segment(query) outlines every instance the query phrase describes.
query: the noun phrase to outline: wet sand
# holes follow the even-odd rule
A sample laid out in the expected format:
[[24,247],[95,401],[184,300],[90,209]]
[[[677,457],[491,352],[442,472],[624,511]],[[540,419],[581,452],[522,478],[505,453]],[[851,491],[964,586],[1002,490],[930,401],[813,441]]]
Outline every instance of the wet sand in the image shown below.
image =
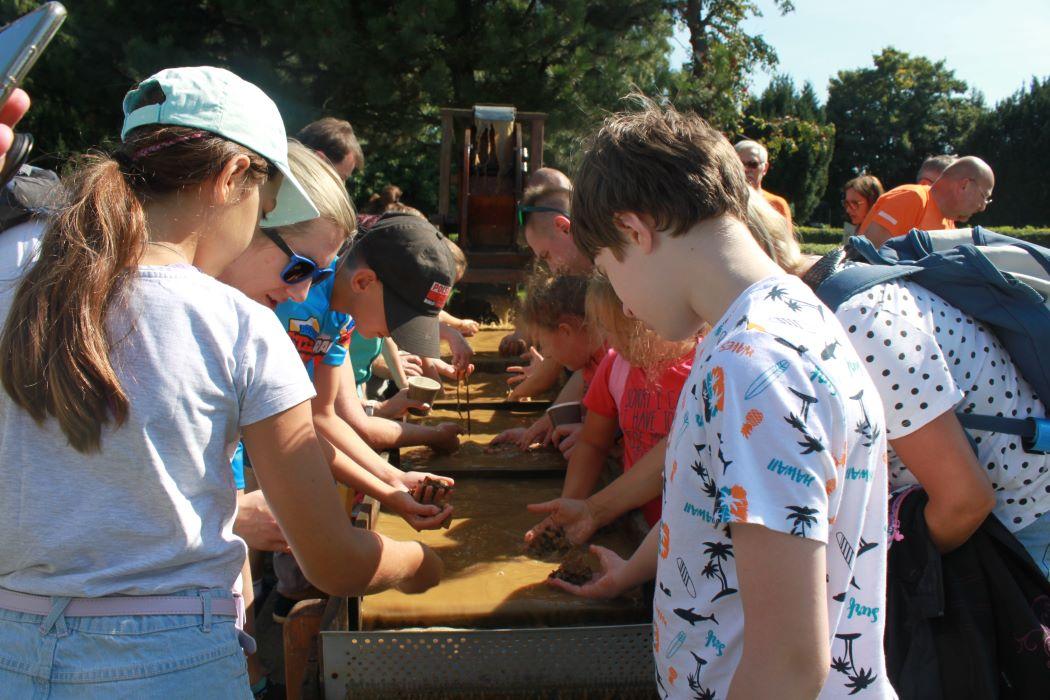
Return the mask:
[[[558,497],[561,489],[562,477],[547,477],[506,479],[459,476],[452,499],[456,512],[450,529],[417,533],[398,516],[381,513],[376,530],[395,539],[420,540],[434,548],[446,564],[444,581],[423,595],[409,596],[392,590],[361,599],[362,630],[441,626],[483,628],[552,626],[641,622],[647,619],[647,603],[639,597],[610,601],[591,601],[564,593],[547,585],[547,576],[558,567],[557,561],[539,561],[524,554],[523,534],[541,519],[525,509],[525,505]],[[628,557],[637,543],[622,526],[599,534],[594,541]]]

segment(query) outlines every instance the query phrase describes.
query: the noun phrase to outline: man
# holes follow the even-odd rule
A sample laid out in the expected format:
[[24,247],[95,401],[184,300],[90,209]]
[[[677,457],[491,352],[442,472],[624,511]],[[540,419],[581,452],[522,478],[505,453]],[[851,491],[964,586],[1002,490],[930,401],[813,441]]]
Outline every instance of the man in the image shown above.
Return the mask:
[[735,145],[736,152],[744,167],[745,177],[750,187],[761,194],[778,213],[785,217],[790,225],[792,221],[790,206],[784,198],[762,189],[762,180],[769,170],[768,150],[761,144],[752,140],[742,140]]
[[958,159],[955,155],[945,155],[931,156],[923,162],[917,174],[917,184],[929,186],[933,184],[941,175],[947,167]]
[[582,274],[590,271],[591,264],[576,247],[570,234],[571,223],[569,209],[572,191],[559,185],[542,185],[526,190],[519,208],[519,214],[523,222],[526,241],[537,257],[557,272]]
[[888,239],[903,235],[913,228],[928,230],[954,229],[956,222],[967,222],[974,214],[984,211],[990,202],[995,182],[993,170],[980,158],[969,156],[954,160],[932,185],[902,185],[887,192],[878,199],[859,228],[859,233],[879,247]]
[[564,173],[554,168],[547,167],[543,167],[538,169],[529,176],[528,183],[528,188],[547,186],[551,186],[560,187],[569,190],[572,188],[571,181]]
[[330,117],[326,117],[306,125],[296,136],[297,140],[325,157],[344,180],[348,180],[356,169],[363,170],[365,162],[363,152],[354,132],[352,125],[348,122]]

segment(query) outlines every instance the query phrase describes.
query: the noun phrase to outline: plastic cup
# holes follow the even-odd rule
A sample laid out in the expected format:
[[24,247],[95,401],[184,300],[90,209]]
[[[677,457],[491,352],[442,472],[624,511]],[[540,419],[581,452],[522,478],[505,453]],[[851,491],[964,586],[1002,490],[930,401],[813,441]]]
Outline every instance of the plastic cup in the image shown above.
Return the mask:
[[[441,383],[428,377],[415,376],[408,379],[408,398],[425,403],[432,404],[437,395],[441,389]],[[410,408],[409,413],[418,416],[426,415],[426,411]]]
[[547,413],[554,428],[558,427],[565,424],[578,423],[582,421],[581,403],[577,401],[575,402],[568,402],[554,405],[547,409]]

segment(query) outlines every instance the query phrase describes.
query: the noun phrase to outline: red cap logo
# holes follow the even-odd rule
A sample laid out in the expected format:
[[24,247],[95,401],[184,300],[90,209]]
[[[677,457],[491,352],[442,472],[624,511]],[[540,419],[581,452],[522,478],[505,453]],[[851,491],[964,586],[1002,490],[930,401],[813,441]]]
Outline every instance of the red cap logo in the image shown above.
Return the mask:
[[424,301],[429,305],[437,307],[439,309],[443,308],[451,292],[451,286],[442,285],[438,282],[434,282],[431,286]]

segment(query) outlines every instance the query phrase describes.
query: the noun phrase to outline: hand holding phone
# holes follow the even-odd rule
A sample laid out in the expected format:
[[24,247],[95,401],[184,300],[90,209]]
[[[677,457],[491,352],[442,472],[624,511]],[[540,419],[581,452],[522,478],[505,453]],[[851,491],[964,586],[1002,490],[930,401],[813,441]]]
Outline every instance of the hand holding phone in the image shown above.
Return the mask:
[[66,9],[59,2],[48,2],[31,12],[0,28],[0,186],[6,183],[27,158],[33,144],[32,137],[27,134],[14,134],[12,128],[26,112],[29,106],[29,96],[18,87],[66,18]]

